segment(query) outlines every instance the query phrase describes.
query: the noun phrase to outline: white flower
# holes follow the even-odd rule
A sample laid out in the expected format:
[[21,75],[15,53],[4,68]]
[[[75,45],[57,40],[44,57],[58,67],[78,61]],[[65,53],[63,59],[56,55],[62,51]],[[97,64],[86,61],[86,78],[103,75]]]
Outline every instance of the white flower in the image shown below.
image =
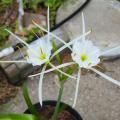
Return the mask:
[[74,41],[73,48],[72,57],[73,61],[75,61],[79,66],[79,67],[88,69],[92,67],[92,66],[96,66],[100,61],[100,50],[94,45],[93,44],[91,41],[87,40],[79,40],[75,42]]
[[32,64],[33,66],[40,65],[41,65],[47,62],[47,60],[48,62],[51,54],[52,46],[49,40],[44,39],[43,41],[43,39],[39,39],[38,41],[33,44],[29,45],[29,49],[27,51],[28,57],[27,58],[27,62]]

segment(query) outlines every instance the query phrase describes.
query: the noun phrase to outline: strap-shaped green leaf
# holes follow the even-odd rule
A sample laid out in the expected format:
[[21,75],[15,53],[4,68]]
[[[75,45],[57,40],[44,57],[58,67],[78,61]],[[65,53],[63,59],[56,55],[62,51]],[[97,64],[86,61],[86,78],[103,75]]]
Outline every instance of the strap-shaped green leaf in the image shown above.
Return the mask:
[[36,116],[38,116],[38,113],[36,109],[33,105],[29,96],[28,91],[26,84],[24,84],[23,87],[23,95],[29,110],[31,113],[32,114]]
[[37,118],[35,116],[27,114],[7,114],[9,115],[3,114],[5,115],[0,115],[0,120],[37,120]]
[[[59,54],[58,54],[55,56],[58,63],[61,64],[62,64],[62,59],[61,59]],[[56,52],[57,51],[57,47],[55,42],[53,41],[52,40],[53,51]]]

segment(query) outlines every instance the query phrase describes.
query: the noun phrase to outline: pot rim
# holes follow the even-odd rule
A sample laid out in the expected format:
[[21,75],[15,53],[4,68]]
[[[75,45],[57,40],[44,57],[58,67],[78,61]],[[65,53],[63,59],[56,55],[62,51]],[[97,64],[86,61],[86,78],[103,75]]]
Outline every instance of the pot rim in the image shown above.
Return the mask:
[[[69,105],[63,102],[60,102],[61,105],[65,105],[66,106],[66,110],[70,112],[70,114],[72,114],[76,119],[77,120],[83,120],[80,114],[73,108]],[[55,106],[57,102],[56,100],[44,100],[43,102],[43,106],[48,105],[50,105]],[[41,109],[41,107],[40,103],[37,103],[33,105],[37,108],[35,109]],[[28,108],[24,113],[30,114],[30,112]]]

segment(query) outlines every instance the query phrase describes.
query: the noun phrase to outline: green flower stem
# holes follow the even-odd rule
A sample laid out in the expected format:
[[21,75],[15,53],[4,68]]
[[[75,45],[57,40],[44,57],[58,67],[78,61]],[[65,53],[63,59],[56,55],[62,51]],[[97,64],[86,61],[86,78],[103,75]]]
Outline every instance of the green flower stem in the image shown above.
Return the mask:
[[59,93],[57,101],[57,105],[56,105],[54,113],[51,120],[57,120],[58,115],[60,106],[60,103],[62,96],[64,88],[64,83],[61,83],[61,86],[59,90]]

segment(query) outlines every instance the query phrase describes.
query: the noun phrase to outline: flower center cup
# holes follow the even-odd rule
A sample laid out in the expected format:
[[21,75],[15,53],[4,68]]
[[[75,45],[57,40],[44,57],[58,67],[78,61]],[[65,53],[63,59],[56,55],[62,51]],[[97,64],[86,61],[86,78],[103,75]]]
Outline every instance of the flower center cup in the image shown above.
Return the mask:
[[46,55],[41,47],[40,48],[40,54],[39,59],[42,60],[46,59]]
[[81,61],[84,62],[88,59],[87,55],[86,54],[82,54],[80,57]]
[[46,54],[42,53],[39,57],[40,60],[42,60],[46,59]]

